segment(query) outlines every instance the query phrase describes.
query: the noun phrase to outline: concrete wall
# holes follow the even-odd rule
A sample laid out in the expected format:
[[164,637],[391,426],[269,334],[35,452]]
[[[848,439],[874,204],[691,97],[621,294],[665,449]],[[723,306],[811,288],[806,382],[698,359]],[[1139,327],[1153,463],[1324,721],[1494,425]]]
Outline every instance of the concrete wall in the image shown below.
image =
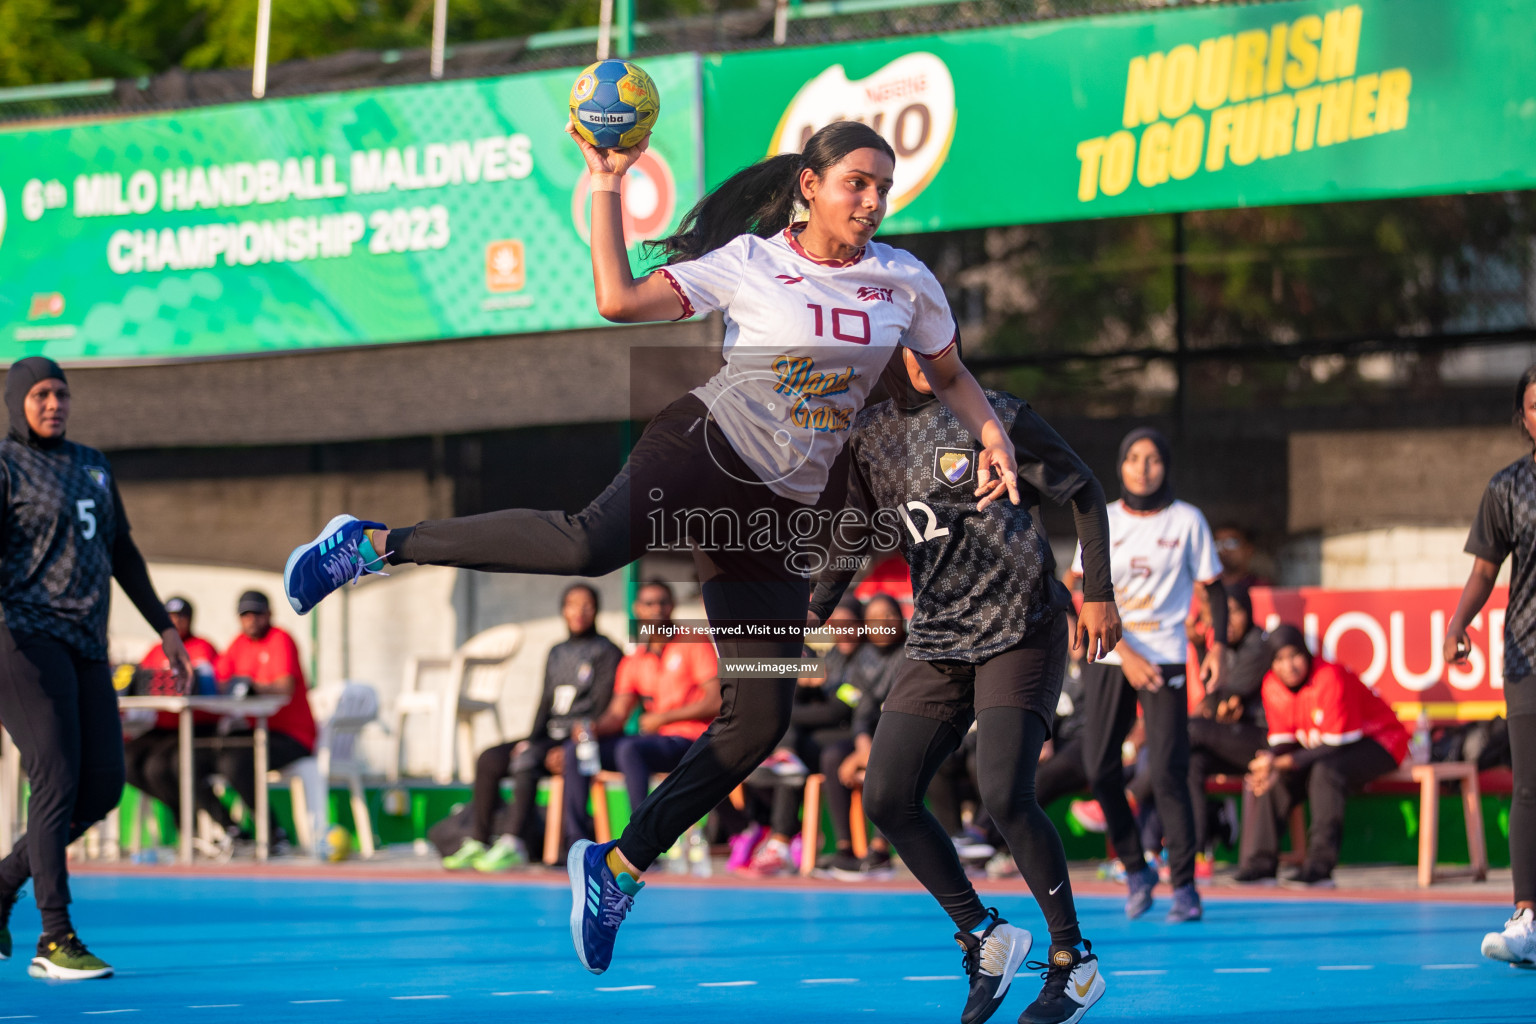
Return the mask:
[[[1462,587],[1473,563],[1463,550],[1470,525],[1489,478],[1506,465],[1530,454],[1530,446],[1508,427],[1468,427],[1414,430],[1302,432],[1291,435],[1289,443],[1289,528],[1292,536],[1278,554],[1278,582],[1289,585],[1306,585],[1340,589],[1396,589]],[[1508,565],[1504,567],[1500,581],[1507,581]]]

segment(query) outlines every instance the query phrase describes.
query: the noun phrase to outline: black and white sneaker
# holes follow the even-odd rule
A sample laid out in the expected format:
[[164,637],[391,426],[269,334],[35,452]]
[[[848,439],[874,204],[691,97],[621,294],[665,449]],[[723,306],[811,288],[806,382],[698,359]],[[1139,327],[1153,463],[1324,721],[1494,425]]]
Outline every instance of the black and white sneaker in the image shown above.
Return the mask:
[[999,917],[995,908],[986,908],[991,921],[980,935],[970,932],[957,932],[955,938],[963,952],[963,962],[969,981],[969,995],[960,1019],[962,1024],[980,1024],[990,1018],[1005,997],[1013,979],[1032,946],[1032,937],[1028,931],[1011,925]]
[[1018,1024],[1076,1024],[1103,995],[1106,987],[1097,958],[1091,951],[1091,943],[1085,940],[1083,952],[1076,949],[1057,949],[1050,954],[1049,963],[1031,962],[1027,966],[1032,969],[1041,969],[1044,986],[1039,996],[1020,1016]]

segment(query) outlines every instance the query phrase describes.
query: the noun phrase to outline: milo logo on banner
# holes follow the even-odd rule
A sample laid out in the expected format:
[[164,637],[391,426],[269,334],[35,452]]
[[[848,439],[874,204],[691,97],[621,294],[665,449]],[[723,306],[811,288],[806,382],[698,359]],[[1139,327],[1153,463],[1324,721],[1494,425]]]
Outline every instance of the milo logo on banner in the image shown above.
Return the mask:
[[1127,68],[1121,130],[1081,141],[1076,151],[1080,164],[1078,199],[1082,202],[1123,193],[1134,180],[1147,189],[1233,166],[1242,167],[1407,128],[1412,77],[1406,67],[1358,73],[1357,60],[1363,21],[1362,6],[1351,5],[1320,15],[1311,14],[1262,28],[1224,35],[1133,58]]
[[778,124],[768,154],[797,153],[820,127],[842,119],[865,122],[890,142],[897,155],[893,187],[889,197],[888,214],[896,212],[916,198],[931,182],[944,164],[954,137],[956,118],[954,82],[944,61],[930,52],[909,53],[862,79],[850,81],[842,64],[830,67],[800,87]]

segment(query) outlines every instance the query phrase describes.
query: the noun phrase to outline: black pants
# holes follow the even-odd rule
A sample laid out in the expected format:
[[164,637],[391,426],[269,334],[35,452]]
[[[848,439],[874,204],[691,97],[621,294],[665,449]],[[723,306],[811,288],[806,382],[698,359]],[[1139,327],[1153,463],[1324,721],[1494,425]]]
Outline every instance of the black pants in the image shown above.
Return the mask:
[[1084,766],[1080,735],[1075,737],[1055,747],[1052,756],[1038,765],[1036,779],[1037,798],[1042,807],[1046,807],[1062,797],[1086,791],[1090,788],[1090,782]]
[[820,770],[824,777],[823,794],[833,826],[836,845],[840,848],[852,848],[851,816],[852,812],[852,792],[839,778],[839,767],[856,748],[852,737],[832,743],[821,750]]
[[1510,715],[1508,726],[1513,776],[1513,795],[1510,817],[1510,856],[1514,879],[1514,893],[1516,902],[1536,902],[1536,714],[1517,714]]
[[[1149,776],[1163,823],[1169,854],[1170,882],[1175,887],[1193,884],[1196,848],[1194,818],[1188,782],[1189,756],[1187,695],[1183,687],[1166,686],[1155,692],[1133,689],[1120,666],[1099,663],[1083,667],[1083,758],[1093,793],[1103,810],[1113,848],[1129,874],[1146,867],[1136,821],[1126,797],[1120,749],[1135,720],[1138,702],[1144,717]],[[1165,681],[1184,676],[1187,670],[1181,665],[1160,666]]]
[[[391,561],[454,566],[487,571],[602,576],[657,548],[691,547],[710,623],[759,622],[804,623],[810,587],[796,558],[795,524],[815,511],[771,492],[735,453],[701,401],[690,395],[671,404],[650,423],[616,480],[580,513],[510,510],[457,519],[434,521],[390,533]],[[662,784],[636,810],[618,843],[623,856],[642,871],[736,787],[773,749],[788,727],[796,679],[721,679],[722,709]],[[798,658],[803,647],[800,629],[778,639],[716,640],[721,658]],[[779,523],[784,546],[747,543],[765,518]]]
[[490,844],[496,831],[495,820],[502,807],[501,781],[510,774],[513,784],[513,797],[505,829],[506,833],[526,839],[527,828],[534,806],[538,781],[549,774],[543,764],[549,752],[564,741],[544,737],[530,742],[522,754],[514,757],[515,742],[498,745],[483,751],[477,760],[473,787],[471,836],[482,843]]
[[[774,787],[770,827],[775,834],[791,835],[801,829],[805,782],[804,778],[781,780]],[[822,752],[831,746],[850,740],[850,732],[846,727],[808,731],[803,729],[792,732],[795,752],[812,772],[821,764]]]
[[87,659],[70,647],[50,638],[12,634],[0,625],[0,719],[18,747],[31,787],[28,809],[28,830],[0,865],[0,892],[15,892],[30,876],[34,883],[35,901],[41,909],[63,910],[70,902],[65,848],[118,804],[125,776],[121,725],[107,661]]
[[[246,811],[244,826],[254,832],[254,815],[256,804],[255,750],[249,743],[252,734],[248,729],[229,733],[227,738],[240,741],[239,745],[223,745],[216,736],[211,747],[200,747],[196,752],[195,761],[199,780],[218,773],[240,797]],[[268,730],[268,766],[270,770],[278,770],[314,752],[307,745],[289,735],[273,730]],[[230,828],[235,824],[227,808],[216,796],[211,787],[194,785],[195,803],[223,827]],[[278,836],[282,834],[269,803],[268,814],[269,835]]]
[[1342,838],[1347,794],[1396,769],[1397,763],[1381,745],[1368,738],[1331,750],[1302,769],[1283,772],[1261,797],[1246,792],[1244,797],[1240,859],[1242,868],[1272,873],[1278,865],[1279,842],[1293,806],[1304,800],[1310,804],[1311,822],[1308,832],[1306,866],[1320,873],[1329,874],[1337,864]]
[[1208,851],[1211,844],[1209,824],[1210,816],[1206,811],[1207,798],[1205,789],[1208,778],[1213,774],[1243,775],[1257,751],[1267,746],[1266,732],[1262,727],[1239,722],[1219,723],[1212,718],[1190,718],[1188,727],[1190,740],[1189,790],[1194,816],[1196,851]]
[[[953,724],[939,719],[887,710],[877,724],[864,791],[865,808],[902,857],[905,864],[947,912],[959,930],[973,930],[985,917],[985,910],[962,865],[947,830],[922,802],[935,773],[960,745],[962,737]],[[1004,706],[982,709],[977,713],[978,775],[982,798],[1047,920],[1054,948],[1075,946],[1081,938],[1062,839],[1036,799],[1035,768],[1049,727],[1036,711]]]
[[[179,730],[156,728],[127,742],[125,746],[126,783],[165,805],[176,823],[180,824]],[[207,772],[217,770],[212,758],[204,757],[194,783],[195,804],[200,808],[209,809],[217,802],[207,778]],[[215,737],[217,726],[213,723],[194,724],[194,740],[206,740]],[[222,804],[218,804],[216,820],[224,824],[227,814]]]

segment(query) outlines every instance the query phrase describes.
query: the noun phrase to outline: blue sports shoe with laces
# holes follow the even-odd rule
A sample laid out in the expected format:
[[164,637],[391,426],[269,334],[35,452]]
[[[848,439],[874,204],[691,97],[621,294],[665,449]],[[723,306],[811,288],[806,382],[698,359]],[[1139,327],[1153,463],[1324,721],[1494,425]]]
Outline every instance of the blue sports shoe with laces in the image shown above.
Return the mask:
[[618,929],[632,906],[634,897],[645,885],[626,872],[614,875],[606,863],[607,855],[617,841],[601,844],[580,840],[572,845],[567,862],[572,892],[571,934],[576,952],[583,966],[594,974],[602,974],[610,965]]
[[384,524],[359,520],[349,514],[335,516],[314,540],[295,549],[288,558],[284,573],[284,589],[290,604],[298,614],[305,614],[329,594],[347,582],[354,583],[364,575],[379,573],[384,565],[384,553],[375,552],[365,533],[369,529],[385,529]]

